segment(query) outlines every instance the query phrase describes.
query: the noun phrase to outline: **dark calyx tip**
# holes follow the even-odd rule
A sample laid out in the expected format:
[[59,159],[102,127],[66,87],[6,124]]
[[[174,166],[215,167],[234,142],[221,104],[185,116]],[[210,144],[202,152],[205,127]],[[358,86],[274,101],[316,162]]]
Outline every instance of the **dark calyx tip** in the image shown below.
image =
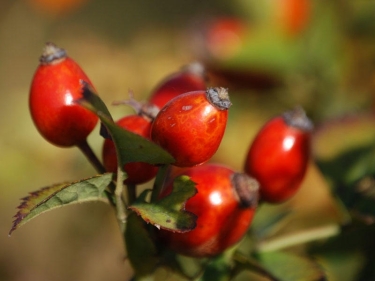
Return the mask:
[[314,126],[313,125],[312,121],[308,118],[304,110],[301,106],[298,106],[293,109],[289,111],[284,112],[282,115],[287,125],[294,127],[307,132],[312,131]]
[[211,104],[212,104],[216,107],[221,110],[226,110],[230,108],[232,104],[229,99],[228,89],[220,87],[216,87],[212,88],[207,88],[206,93],[207,97]]
[[52,64],[65,58],[66,58],[67,54],[65,50],[57,46],[53,43],[49,42],[47,42],[44,47],[42,55],[39,60],[41,64]]
[[258,181],[248,175],[244,173],[235,173],[232,177],[232,184],[234,188],[235,192],[238,197],[239,203],[241,208],[256,208],[258,204],[259,196],[259,185]]

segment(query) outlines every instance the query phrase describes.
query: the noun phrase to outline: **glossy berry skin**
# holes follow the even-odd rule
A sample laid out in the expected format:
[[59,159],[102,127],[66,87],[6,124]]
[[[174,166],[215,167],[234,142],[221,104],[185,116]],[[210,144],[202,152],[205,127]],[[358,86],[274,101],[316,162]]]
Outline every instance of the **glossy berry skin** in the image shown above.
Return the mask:
[[210,88],[205,91],[198,91],[190,92],[177,96],[166,104],[160,111],[153,122],[151,133],[152,140],[166,150],[174,157],[176,161],[173,165],[181,167],[189,167],[201,164],[211,158],[217,150],[223,137],[225,131],[228,115],[228,109],[231,104],[229,100],[227,89],[222,88]]
[[[174,176],[185,175],[189,176],[192,181],[196,183],[197,194],[187,200],[185,210],[189,211],[197,215],[196,227],[191,231],[183,233],[177,233],[161,229],[158,233],[162,244],[179,254],[195,257],[209,257],[217,255],[221,253],[241,240],[247,231],[252,221],[257,204],[258,194],[258,189],[257,182],[244,174],[235,173],[231,168],[218,164],[210,163],[188,169]],[[248,183],[242,186],[246,191],[247,195],[246,204],[242,204],[237,193],[235,176],[241,177]],[[163,198],[172,191],[172,183],[167,181],[167,184],[162,191],[160,197]]]
[[206,81],[204,66],[198,63],[192,63],[181,69],[179,72],[177,72],[172,74],[165,78],[153,91],[150,96],[149,101],[151,104],[155,105],[160,109],[169,101],[175,97],[181,94],[188,92],[200,90],[204,90],[207,88]]
[[86,81],[91,87],[92,84],[87,76],[76,62],[66,55],[65,51],[48,42],[40,60],[41,62],[36,71],[33,78],[30,90],[29,103],[30,112],[34,123],[41,135],[48,141],[55,145],[63,147],[68,147],[81,144],[86,141],[88,135],[92,132],[98,121],[98,117],[90,111],[75,103],[74,101],[82,97],[82,87],[81,80]]
[[245,163],[245,172],[259,181],[260,185],[260,200],[270,203],[281,203],[291,198],[298,190],[304,178],[307,168],[310,156],[310,150],[312,123],[306,116],[304,112],[300,107],[285,113],[270,120],[264,126],[258,133],[252,143],[248,152]]
[[[132,162],[124,165],[124,170],[127,175],[127,179],[123,182],[126,184],[131,184],[135,185],[144,183],[150,180],[155,177],[158,170],[156,166],[146,163],[140,162]],[[144,137],[150,140],[151,121],[141,116],[137,115],[130,115],[122,118],[116,122],[119,126],[127,130]],[[115,146],[112,140],[106,139],[104,142],[102,152],[103,164],[107,172],[111,172],[116,173],[118,165],[117,164],[117,158]]]

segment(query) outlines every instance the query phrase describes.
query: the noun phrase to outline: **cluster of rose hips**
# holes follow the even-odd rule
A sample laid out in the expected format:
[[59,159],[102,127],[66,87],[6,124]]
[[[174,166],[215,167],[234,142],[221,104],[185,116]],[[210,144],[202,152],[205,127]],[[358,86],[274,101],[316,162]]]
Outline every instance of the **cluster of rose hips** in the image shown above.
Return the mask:
[[[292,197],[298,189],[305,175],[310,154],[310,136],[313,125],[300,107],[275,117],[265,124],[251,144],[246,159],[243,172],[238,172],[222,164],[208,162],[218,149],[225,131],[229,109],[231,105],[227,89],[218,87],[208,87],[204,68],[199,64],[192,64],[167,77],[152,93],[147,104],[139,105],[135,114],[126,116],[115,122],[122,128],[139,135],[157,144],[172,155],[175,161],[167,173],[159,199],[165,197],[171,192],[174,179],[181,175],[187,175],[196,184],[197,194],[186,201],[185,209],[197,216],[196,227],[191,231],[179,233],[161,229],[157,236],[160,242],[177,253],[195,257],[206,257],[215,256],[240,241],[248,230],[259,202],[280,203]],[[31,114],[36,127],[44,138],[53,144],[63,147],[76,146],[87,154],[87,138],[98,122],[98,116],[75,101],[82,99],[82,87],[83,83],[94,88],[90,80],[75,61],[68,56],[64,50],[51,43],[47,43],[32,82],[29,101]],[[127,163],[123,168],[127,176],[124,185],[138,185],[152,180],[158,172],[157,166],[141,162]],[[118,164],[115,143],[107,137],[104,141],[102,153],[103,164],[98,161],[92,161],[99,172],[117,172]]]

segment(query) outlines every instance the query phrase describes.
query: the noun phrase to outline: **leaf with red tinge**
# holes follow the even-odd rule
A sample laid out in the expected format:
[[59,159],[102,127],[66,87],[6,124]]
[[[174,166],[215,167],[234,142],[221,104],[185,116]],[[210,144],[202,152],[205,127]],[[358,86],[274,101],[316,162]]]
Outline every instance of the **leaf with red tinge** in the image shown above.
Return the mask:
[[46,187],[31,193],[26,197],[22,198],[22,202],[18,207],[19,211],[16,215],[11,229],[9,235],[19,227],[42,213],[64,206],[72,204],[93,201],[102,201],[108,203],[108,200],[104,192],[105,189],[112,180],[112,173],[107,173],[105,174],[71,183],[62,183]]
[[197,191],[195,187],[195,183],[191,181],[189,177],[185,176],[181,176],[175,179],[172,193],[156,202],[157,203],[147,203],[146,198],[148,190],[144,191],[133,205],[128,207],[142,217],[147,223],[150,223],[157,227],[179,233],[187,232],[195,228],[197,216],[190,212],[184,210],[186,200],[195,195]]

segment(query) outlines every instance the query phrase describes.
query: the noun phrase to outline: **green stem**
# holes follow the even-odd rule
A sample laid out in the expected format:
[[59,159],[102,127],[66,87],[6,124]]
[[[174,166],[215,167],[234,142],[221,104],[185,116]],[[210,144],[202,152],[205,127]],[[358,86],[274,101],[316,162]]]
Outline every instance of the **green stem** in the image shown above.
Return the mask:
[[135,201],[137,196],[136,195],[136,185],[132,184],[127,184],[127,190],[128,200],[128,204],[130,205]]
[[257,273],[261,275],[262,276],[266,277],[271,281],[280,281],[280,280],[265,269],[256,261],[236,252],[233,256],[233,259],[236,263],[234,268],[232,272],[232,277],[236,276],[239,273],[243,270],[249,270]]
[[127,216],[126,211],[126,205],[123,198],[123,191],[124,187],[123,182],[124,181],[123,172],[119,167],[117,171],[117,176],[115,192],[116,206],[117,214],[117,218],[120,228],[121,232],[124,233],[125,229],[126,220]]
[[84,142],[77,144],[77,146],[86,157],[99,174],[102,174],[106,172],[105,168],[104,167],[97,157],[88,143],[86,139]]
[[265,252],[274,251],[305,243],[327,238],[337,235],[340,231],[340,226],[335,224],[336,225],[329,225],[298,232],[296,233],[290,234],[273,239],[268,240],[260,242],[257,247],[257,252]]
[[163,186],[164,181],[166,176],[167,176],[170,166],[169,164],[165,164],[161,166],[160,165],[154,184],[151,196],[151,202],[156,202]]
[[[91,147],[88,143],[86,139],[85,141],[76,145],[80,150],[86,157],[95,169],[99,174],[104,174],[106,171],[104,167],[100,161],[95,154]],[[115,189],[114,184],[110,183],[109,187],[110,191],[105,191],[107,197],[111,205],[114,206],[115,204],[112,197],[111,192],[112,194]]]

